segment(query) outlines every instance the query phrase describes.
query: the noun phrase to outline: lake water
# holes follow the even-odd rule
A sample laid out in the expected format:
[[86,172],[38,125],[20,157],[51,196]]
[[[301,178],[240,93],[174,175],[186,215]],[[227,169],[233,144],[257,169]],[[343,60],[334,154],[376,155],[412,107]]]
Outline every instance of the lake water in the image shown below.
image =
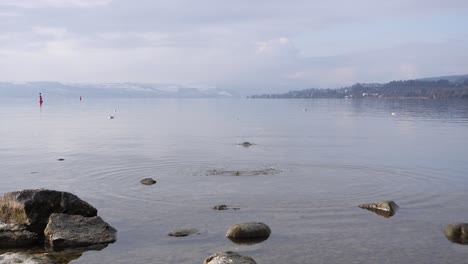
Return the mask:
[[[0,193],[31,188],[46,188],[72,192],[96,207],[100,216],[118,230],[118,241],[99,251],[88,251],[70,263],[200,263],[213,252],[232,250],[252,257],[259,263],[468,263],[468,246],[450,242],[442,232],[449,223],[468,222],[468,101],[398,100],[275,100],[158,99],[78,100],[46,99],[41,108],[35,100],[0,100]],[[225,233],[232,224],[259,220],[269,225],[273,233],[267,241],[253,245],[238,245],[225,238]],[[393,200],[401,207],[394,217],[385,218],[356,206],[363,203],[378,202],[384,200]],[[180,228],[197,228],[201,234],[181,238],[169,237],[168,232]],[[228,204],[241,210],[214,211],[210,208],[219,204]],[[239,171],[242,175],[210,175],[211,170]],[[158,181],[154,186],[141,185],[140,180],[150,176]],[[266,169],[272,173],[265,175],[252,175],[254,171]],[[235,144],[245,141],[257,144],[247,148]],[[108,120],[108,114],[115,115],[115,119]]]

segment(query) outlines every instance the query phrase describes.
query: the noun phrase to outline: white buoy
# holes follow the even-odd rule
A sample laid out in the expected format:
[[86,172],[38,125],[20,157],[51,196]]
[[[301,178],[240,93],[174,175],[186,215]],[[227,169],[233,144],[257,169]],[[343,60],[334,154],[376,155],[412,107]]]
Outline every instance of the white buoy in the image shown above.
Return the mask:
[[394,116],[397,114],[394,112],[392,112],[391,115]]

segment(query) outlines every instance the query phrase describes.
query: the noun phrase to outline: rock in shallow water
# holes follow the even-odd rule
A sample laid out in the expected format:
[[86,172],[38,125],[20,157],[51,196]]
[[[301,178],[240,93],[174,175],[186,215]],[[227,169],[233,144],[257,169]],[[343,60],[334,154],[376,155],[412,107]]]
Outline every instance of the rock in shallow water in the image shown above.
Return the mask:
[[249,147],[255,144],[246,141],[246,142],[241,143],[237,144],[245,147]]
[[228,210],[228,209],[227,205],[221,204],[223,205],[217,205],[213,207],[212,208],[212,209],[217,210]]
[[36,233],[41,234],[47,224],[49,217],[52,213],[61,213],[77,215],[81,215],[89,217],[97,215],[97,210],[92,206],[71,193],[42,189],[31,189],[7,193],[0,197],[0,221],[10,224],[22,224],[27,225],[29,230]]
[[213,210],[217,210],[220,211],[232,209],[233,210],[238,210],[241,208],[235,207],[229,207],[228,205],[222,204],[221,205],[217,205],[212,207]]
[[38,234],[28,231],[24,225],[12,224],[6,224],[0,223],[0,248],[6,248],[21,247],[30,245],[35,244],[38,240]]
[[208,170],[206,175],[223,176],[250,176],[269,175],[273,175],[279,173],[280,171],[274,168],[270,167],[266,168],[254,170],[234,170],[218,169]]
[[151,178],[147,178],[143,179],[139,182],[145,185],[152,185],[156,183],[156,180],[155,180]]
[[359,205],[359,207],[373,212],[377,214],[385,217],[388,218],[394,215],[399,208],[399,206],[393,201],[384,201],[382,202],[366,204]]
[[199,231],[196,229],[178,229],[173,231],[168,234],[169,236],[180,237],[185,237],[194,234],[199,234]]
[[52,214],[49,219],[47,226],[44,231],[45,238],[51,246],[59,249],[71,247],[83,247],[100,244],[106,244],[116,242],[116,230],[114,228],[97,216],[93,217],[85,217],[78,215],[56,214]]
[[235,252],[228,251],[226,252],[220,252],[212,255],[205,259],[204,264],[256,264],[255,260],[252,258],[247,256],[243,256]]
[[252,244],[260,242],[265,240],[269,237],[271,233],[271,229],[265,224],[260,222],[249,222],[247,223],[235,224],[231,226],[226,235],[229,239],[236,243],[245,244]]
[[445,228],[444,233],[447,238],[451,241],[455,243],[462,244],[468,244],[468,223],[460,223],[456,224],[450,224]]

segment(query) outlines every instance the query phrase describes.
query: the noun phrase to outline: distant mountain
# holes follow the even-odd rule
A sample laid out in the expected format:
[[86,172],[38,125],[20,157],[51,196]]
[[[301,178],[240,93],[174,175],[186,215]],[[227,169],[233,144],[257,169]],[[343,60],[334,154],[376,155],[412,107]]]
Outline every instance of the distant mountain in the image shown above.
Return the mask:
[[48,97],[92,97],[105,98],[109,97],[124,98],[212,98],[222,98],[236,97],[240,96],[231,91],[207,87],[194,87],[181,85],[169,84],[130,83],[100,83],[96,84],[84,83],[37,82],[12,83],[0,82],[0,97],[29,97],[32,95],[36,96],[38,93],[42,93]]
[[316,88],[295,91],[291,91],[281,94],[267,94],[250,96],[250,98],[429,98],[433,99],[454,98],[459,98],[468,99],[468,75],[451,76],[428,78],[413,80],[397,81],[381,84],[362,84],[358,83],[351,86],[337,89],[314,89]]

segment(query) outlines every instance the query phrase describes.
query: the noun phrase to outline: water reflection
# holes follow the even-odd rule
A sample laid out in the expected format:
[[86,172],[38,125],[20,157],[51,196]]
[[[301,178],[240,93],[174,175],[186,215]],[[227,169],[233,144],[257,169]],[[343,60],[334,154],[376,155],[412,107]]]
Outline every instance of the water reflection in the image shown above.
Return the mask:
[[345,101],[350,103],[355,114],[362,115],[373,115],[377,113],[385,114],[399,118],[408,118],[438,120],[445,120],[449,122],[459,120],[468,121],[468,100],[412,100],[390,99],[365,99],[363,100],[351,100]]
[[240,245],[252,245],[260,243],[268,239],[270,237],[268,236],[266,237],[259,237],[246,239],[240,238],[236,238],[228,237],[228,239],[232,241],[234,243]]
[[367,210],[373,212],[378,215],[382,216],[386,218],[389,218],[395,215],[396,211],[389,211],[381,210],[370,208],[362,208]]
[[11,249],[5,250],[0,251],[0,263],[30,263],[53,264],[67,264],[71,262],[80,258],[84,252],[91,251],[99,251],[107,247],[109,244],[102,244],[88,247],[69,249],[59,251],[55,251],[51,249],[43,248],[34,248],[26,249],[22,248],[18,249]]

